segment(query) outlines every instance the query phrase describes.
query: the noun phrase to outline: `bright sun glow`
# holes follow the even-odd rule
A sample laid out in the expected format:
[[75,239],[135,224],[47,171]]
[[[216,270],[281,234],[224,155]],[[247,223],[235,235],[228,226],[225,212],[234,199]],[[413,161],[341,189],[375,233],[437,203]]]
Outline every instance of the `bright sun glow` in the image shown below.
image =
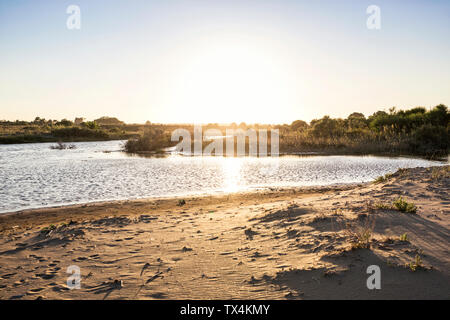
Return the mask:
[[223,188],[225,192],[235,192],[239,191],[240,187],[239,183],[241,175],[242,158],[221,158],[222,165],[224,176],[224,184]]
[[173,78],[173,94],[168,97],[169,101],[165,103],[175,110],[183,106],[186,122],[204,123],[209,122],[238,122],[243,121],[252,123],[259,122],[263,123],[272,122],[280,107],[289,108],[295,107],[297,91],[294,84],[292,72],[286,62],[286,58],[280,49],[273,48],[244,43],[243,41],[219,41],[215,43],[202,45],[193,50],[186,53],[188,58],[183,66]]

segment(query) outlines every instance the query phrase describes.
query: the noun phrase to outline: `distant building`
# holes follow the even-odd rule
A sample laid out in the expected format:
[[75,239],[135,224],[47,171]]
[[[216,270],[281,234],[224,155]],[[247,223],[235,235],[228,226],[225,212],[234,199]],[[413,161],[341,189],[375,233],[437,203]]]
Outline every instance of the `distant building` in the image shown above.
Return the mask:
[[98,125],[123,125],[124,123],[125,122],[121,121],[114,117],[101,117],[101,118],[94,120]]
[[75,118],[74,123],[75,125],[79,125],[84,122],[85,118],[79,117],[81,118]]

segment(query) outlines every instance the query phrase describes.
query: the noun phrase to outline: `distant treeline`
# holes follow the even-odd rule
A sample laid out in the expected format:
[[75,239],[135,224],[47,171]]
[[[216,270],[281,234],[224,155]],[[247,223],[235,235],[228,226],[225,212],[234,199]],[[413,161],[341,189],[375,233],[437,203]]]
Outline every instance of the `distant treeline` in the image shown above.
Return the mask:
[[[211,124],[205,127],[205,131],[208,127],[218,129],[225,133],[226,128],[256,129],[260,128],[273,129],[279,129],[280,142],[279,147],[281,153],[309,153],[314,152],[326,154],[375,154],[398,155],[403,154],[418,155],[433,158],[448,156],[450,143],[449,130],[450,113],[445,105],[439,105],[430,110],[420,107],[407,110],[398,110],[391,108],[389,112],[381,111],[376,112],[367,118],[361,113],[352,113],[345,119],[326,117],[314,120],[309,123],[298,119],[289,125],[248,125],[243,122],[239,125],[233,124],[228,126]],[[129,139],[125,146],[126,152],[157,152],[177,144],[171,141],[171,133],[174,129],[174,125],[167,126],[160,125],[158,126],[148,126],[140,136]],[[193,126],[185,128],[192,132]]]
[[6,144],[23,143],[49,142],[62,141],[66,142],[71,141],[99,141],[104,140],[127,139],[141,134],[140,130],[144,130],[133,125],[129,126],[120,121],[115,118],[104,117],[93,121],[83,121],[83,118],[78,118],[72,121],[66,119],[60,120],[48,120],[38,117],[33,121],[0,121],[0,143]]
[[431,158],[436,157],[447,156],[450,144],[449,129],[450,114],[446,105],[439,105],[428,111],[422,107],[405,110],[390,109],[389,112],[381,111],[376,112],[367,118],[362,113],[353,113],[345,119],[333,119],[327,116],[309,123],[300,120],[294,121],[290,126],[280,126],[280,149],[286,152],[312,152],[310,151],[334,153],[377,154],[410,154],[426,156]]
[[[447,107],[441,104],[429,110],[420,106],[409,110],[397,110],[393,107],[388,111],[379,111],[366,118],[362,113],[352,113],[346,119],[325,117],[307,122],[298,119],[290,124],[279,125],[242,124],[209,124],[203,126],[203,130],[216,129],[225,134],[227,129],[279,129],[279,153],[309,153],[313,152],[325,154],[382,154],[397,155],[404,154],[417,155],[433,158],[448,156],[450,141],[449,132],[450,114]],[[178,143],[171,141],[171,135],[174,130],[181,128],[193,133],[193,125],[185,124],[153,124],[148,121],[144,124],[126,124],[116,118],[103,117],[93,121],[86,121],[82,118],[78,118],[73,121],[65,120],[48,120],[37,117],[34,121],[0,121],[0,143],[16,143],[65,141],[85,141],[127,139],[125,151],[132,153],[159,152]]]

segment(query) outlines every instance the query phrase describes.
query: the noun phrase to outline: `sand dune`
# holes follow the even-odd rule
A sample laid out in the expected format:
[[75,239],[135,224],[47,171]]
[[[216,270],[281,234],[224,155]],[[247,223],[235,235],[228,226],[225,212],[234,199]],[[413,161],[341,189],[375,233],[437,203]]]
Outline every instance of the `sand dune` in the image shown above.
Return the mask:
[[[186,198],[184,204],[177,199],[122,201],[33,210],[0,216],[0,299],[335,299],[450,299],[450,228],[449,174],[447,165],[438,176],[432,168],[419,168],[399,171],[383,182],[357,185],[289,189],[253,192],[219,196]],[[369,290],[366,285],[368,265],[378,265],[381,269],[381,290]],[[70,290],[67,285],[67,267],[77,265],[81,271],[81,289]],[[400,196],[417,205],[417,213],[400,212],[390,206]]]

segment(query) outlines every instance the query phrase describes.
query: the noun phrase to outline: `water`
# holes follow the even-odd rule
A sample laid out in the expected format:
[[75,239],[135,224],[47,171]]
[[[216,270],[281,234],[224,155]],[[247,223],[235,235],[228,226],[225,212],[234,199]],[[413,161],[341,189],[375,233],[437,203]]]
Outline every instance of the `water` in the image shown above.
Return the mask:
[[146,158],[131,156],[121,152],[123,141],[74,143],[76,150],[50,150],[51,143],[40,144],[0,145],[0,212],[8,212],[31,208],[101,201],[155,197],[178,196],[242,191],[260,187],[279,186],[283,187],[298,186],[324,185],[344,183],[366,182],[384,174],[394,172],[399,168],[442,165],[442,163],[413,158],[361,156],[316,156],[304,157],[290,156],[277,158],[258,158],[190,157],[175,155],[163,158]]

